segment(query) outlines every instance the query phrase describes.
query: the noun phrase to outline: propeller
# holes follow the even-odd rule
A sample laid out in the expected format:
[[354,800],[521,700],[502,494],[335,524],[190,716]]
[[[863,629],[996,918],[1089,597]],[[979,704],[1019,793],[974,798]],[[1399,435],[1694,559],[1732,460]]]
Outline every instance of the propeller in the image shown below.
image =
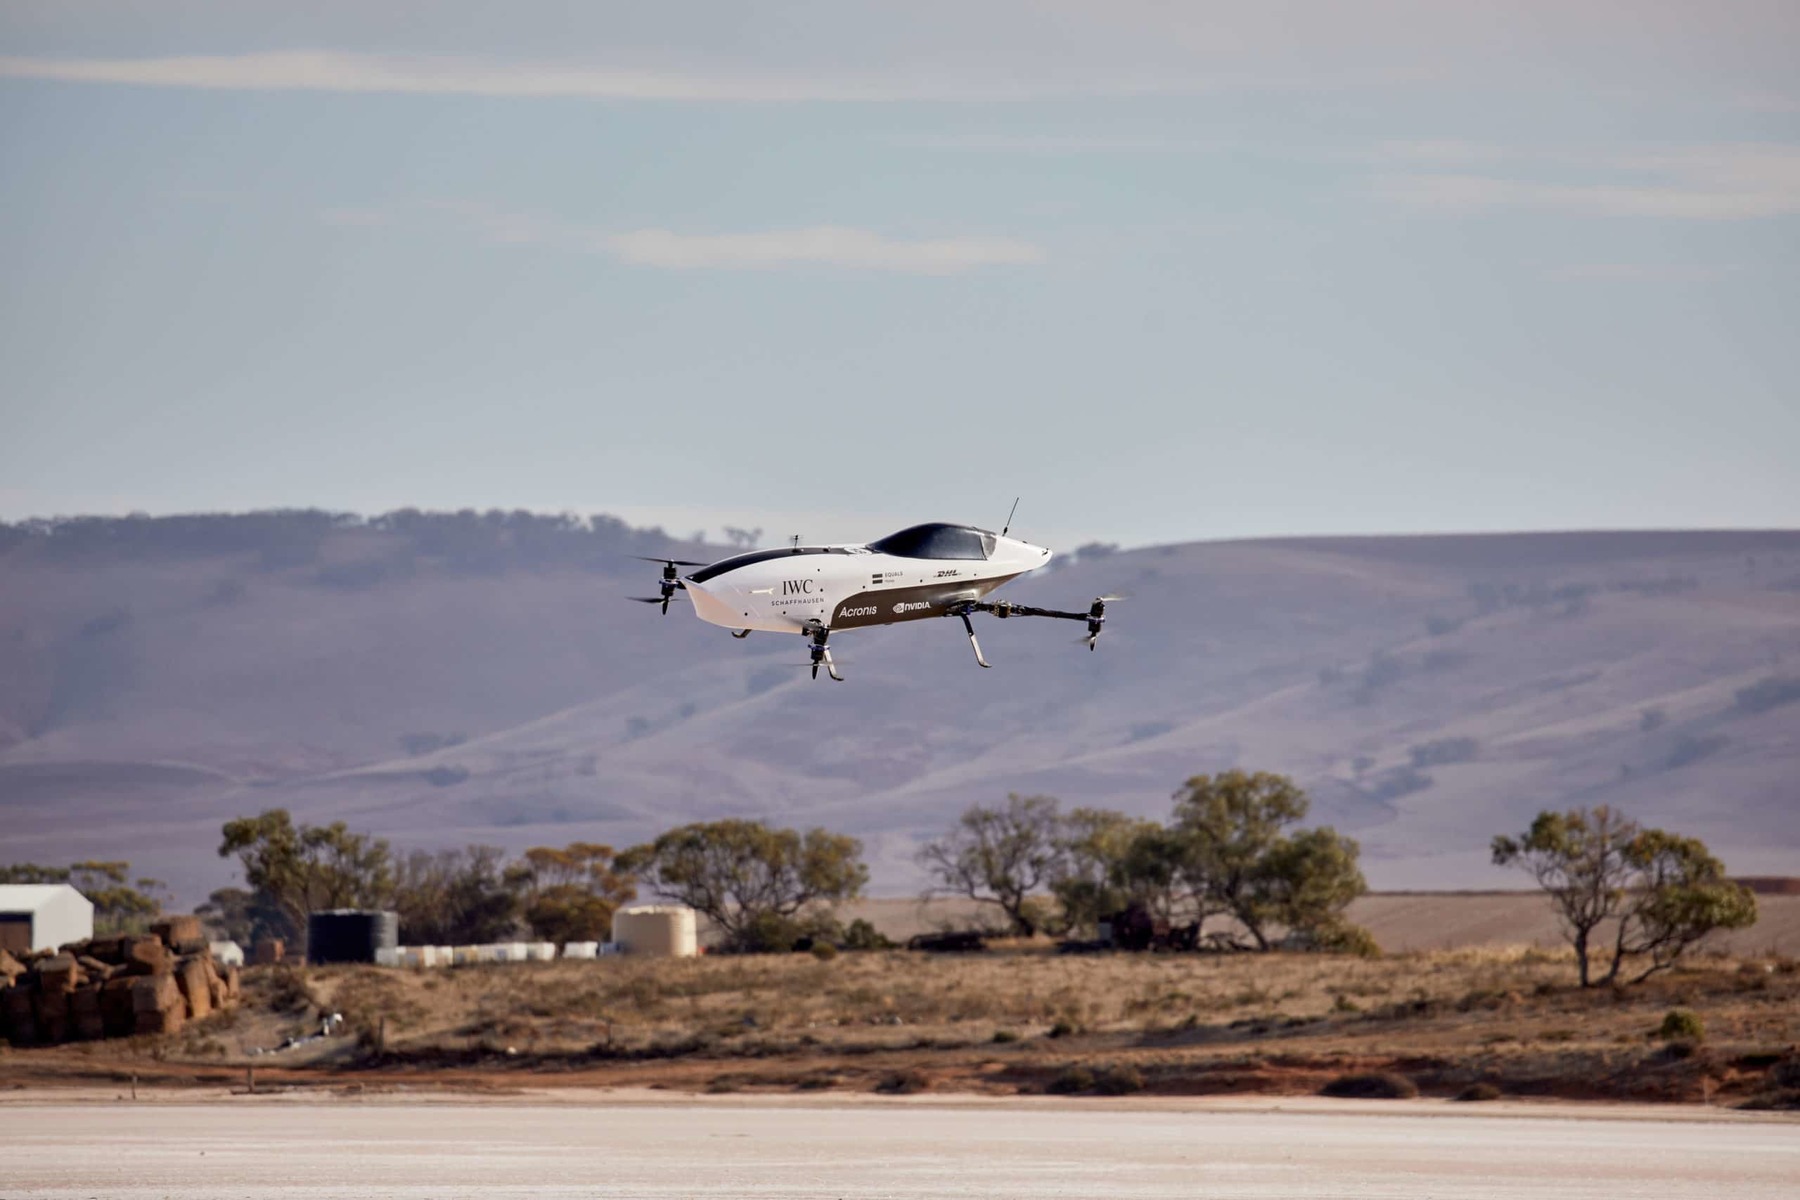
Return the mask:
[[1082,640],[1090,651],[1094,650],[1099,636],[1106,620],[1105,607],[1107,603],[1120,601],[1127,597],[1119,595],[1109,595],[1096,598],[1088,610],[1087,621],[1087,635]]
[[644,603],[660,604],[662,613],[666,616],[670,602],[678,590],[685,590],[679,579],[678,567],[706,565],[692,561],[645,557],[647,556],[631,556],[642,561],[659,563],[664,565],[660,581],[660,596],[655,598],[637,597],[629,598]]
[[836,667],[846,665],[854,665],[857,660],[853,656],[852,660],[843,660],[828,654],[815,661],[803,662],[789,662],[784,665],[797,669],[806,670],[810,669],[812,678],[817,680],[819,669],[823,666],[833,679],[840,682],[845,681],[843,676],[837,673]]

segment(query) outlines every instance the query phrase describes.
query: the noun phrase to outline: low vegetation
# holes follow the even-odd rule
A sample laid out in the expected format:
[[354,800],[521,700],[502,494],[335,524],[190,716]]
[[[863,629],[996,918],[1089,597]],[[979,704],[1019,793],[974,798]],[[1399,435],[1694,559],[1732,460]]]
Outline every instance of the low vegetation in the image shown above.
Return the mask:
[[1390,1071],[1375,1071],[1344,1074],[1329,1080],[1320,1090],[1321,1095],[1339,1098],[1382,1099],[1412,1099],[1419,1095],[1419,1087],[1408,1078]]
[[[1482,1099],[1492,1094],[1666,1100],[1722,1098],[1776,1108],[1800,1101],[1800,965],[1786,958],[1728,959],[1704,953],[1707,936],[1754,922],[1755,900],[1697,840],[1638,825],[1608,808],[1541,814],[1522,836],[1495,839],[1494,861],[1528,869],[1564,922],[1568,950],[1447,951],[1386,957],[1343,911],[1365,889],[1354,842],[1328,827],[1306,827],[1307,796],[1283,776],[1235,771],[1187,780],[1164,823],[1027,796],[971,809],[922,855],[941,887],[987,903],[1009,932],[980,955],[899,951],[866,919],[840,925],[835,907],[859,894],[869,875],[856,838],[740,820],[684,825],[623,853],[592,843],[533,848],[514,860],[488,846],[396,857],[385,842],[338,825],[299,826],[281,809],[226,824],[219,854],[237,859],[249,888],[217,891],[205,912],[217,932],[243,939],[302,928],[308,910],[338,906],[397,907],[405,941],[441,944],[502,939],[523,926],[547,941],[598,940],[620,905],[642,892],[689,904],[707,917],[717,952],[688,961],[618,958],[417,970],[287,965],[248,972],[241,1010],[143,1045],[33,1050],[29,1070],[50,1077],[115,1076],[121,1066],[200,1080],[249,1064],[294,1086],[333,1078],[474,1086],[499,1073],[530,1069],[536,1084],[650,1085],[713,1091],[847,1089],[904,1093],[933,1090],[1102,1096],[1236,1092]],[[88,863],[62,872],[125,887],[126,865]],[[1436,763],[1463,756],[1461,745],[1421,756]]]
[[1664,1017],[1657,1031],[1657,1036],[1666,1041],[1689,1040],[1696,1042],[1704,1040],[1705,1034],[1704,1021],[1690,1009],[1671,1009]]
[[[1402,954],[1377,961],[1317,954],[1058,954],[1044,938],[997,945],[985,955],[934,955],[900,951],[844,953],[827,962],[808,954],[706,956],[699,959],[532,963],[407,972],[366,967],[264,968],[246,972],[244,1005],[226,1021],[203,1021],[166,1040],[12,1052],[6,1069],[22,1081],[116,1076],[236,1082],[254,1065],[260,1086],[465,1087],[658,1086],[695,1091],[910,1091],[1080,1095],[1315,1094],[1340,1077],[1399,1075],[1428,1097],[1482,1099],[1488,1087],[1511,1097],[1780,1104],[1800,1092],[1800,1067],[1788,1048],[1800,1041],[1800,962],[1698,956],[1633,988],[1594,990],[1574,985],[1571,953],[1523,949]],[[327,1013],[344,1015],[339,1034],[271,1054],[284,1039],[316,1031]],[[1663,1027],[1672,1009],[1693,1014],[1700,1026]]]

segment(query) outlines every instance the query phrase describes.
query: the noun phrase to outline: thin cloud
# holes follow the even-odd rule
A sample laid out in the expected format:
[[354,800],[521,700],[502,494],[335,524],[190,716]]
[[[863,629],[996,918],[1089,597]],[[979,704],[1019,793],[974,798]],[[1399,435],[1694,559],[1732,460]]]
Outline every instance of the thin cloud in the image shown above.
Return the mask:
[[[1503,156],[1520,169],[1506,174],[1428,171],[1380,176],[1373,184],[1376,195],[1400,205],[1449,213],[1476,213],[1506,209],[1551,211],[1586,216],[1722,221],[1772,218],[1800,213],[1800,147],[1772,144],[1728,144],[1576,157],[1568,153]],[[1587,176],[1579,179],[1543,179],[1546,173]],[[1467,156],[1456,161],[1472,163],[1480,160]],[[1533,167],[1536,178],[1523,177]]]
[[1652,263],[1579,263],[1550,268],[1544,272],[1544,278],[1557,282],[1582,283],[1704,283],[1719,282],[1739,273],[1739,269],[1731,266],[1705,267]]
[[829,226],[789,230],[719,235],[688,235],[660,229],[644,229],[607,238],[608,247],[624,261],[637,265],[684,270],[705,268],[747,270],[816,266],[929,275],[951,275],[982,267],[1032,265],[1046,261],[1042,248],[1017,239],[981,237],[911,240],[894,239],[866,230]]
[[[710,75],[604,66],[431,55],[402,55],[313,50],[123,59],[0,57],[0,76],[61,82],[236,91],[300,91],[678,102],[784,103],[813,102],[866,103],[918,101],[985,102],[1028,100],[1092,89],[966,82],[833,79],[810,76]],[[1190,89],[1135,84],[1126,90],[1151,92]]]
[[1417,139],[1395,139],[1382,142],[1371,151],[1350,156],[1374,163],[1403,163],[1445,167],[1453,166],[1490,165],[1511,156],[1507,149],[1494,144],[1447,138],[1421,138]]
[[[1800,24],[1794,5],[1760,0],[1720,0],[1708,5],[1620,0],[1362,0],[1294,0],[1262,5],[1225,0],[1172,4],[1164,0],[995,0],[980,4],[811,3],[802,16],[776,21],[756,7],[720,0],[684,5],[605,5],[453,3],[298,4],[161,5],[153,22],[132,18],[141,5],[115,0],[76,4],[39,0],[20,26],[39,53],[13,46],[0,73],[84,83],[243,90],[298,90],[757,102],[1005,99],[1194,94],[1224,89],[1277,88],[1304,91],[1385,86],[1540,96],[1573,85],[1585,99],[1601,88],[1682,96],[1792,98],[1792,46]],[[605,48],[603,63],[572,61],[584,48]],[[85,57],[78,47],[101,45],[120,57]],[[278,26],[282,45],[255,42]]]
[[963,153],[1036,155],[1048,156],[1103,154],[1206,154],[1233,150],[1239,145],[1235,141],[1155,136],[1089,136],[1050,134],[1015,134],[963,133],[938,135],[898,135],[885,139],[888,144],[910,149]]
[[351,229],[416,228],[452,230],[498,246],[535,246],[608,256],[630,265],[671,270],[772,270],[811,267],[940,276],[954,275],[981,268],[1038,265],[1048,260],[1043,247],[1011,237],[983,236],[907,239],[851,227],[823,226],[736,233],[695,234],[656,228],[616,231],[526,213],[508,212],[470,203],[433,201],[399,206],[336,207],[319,214],[324,223]]

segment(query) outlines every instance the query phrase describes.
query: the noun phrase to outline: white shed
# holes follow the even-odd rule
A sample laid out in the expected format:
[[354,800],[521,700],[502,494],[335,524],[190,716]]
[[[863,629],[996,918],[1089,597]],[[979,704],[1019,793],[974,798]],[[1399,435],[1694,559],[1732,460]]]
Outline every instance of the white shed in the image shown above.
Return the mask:
[[12,953],[26,953],[41,949],[50,949],[91,938],[93,934],[93,904],[72,886],[65,884],[48,885],[0,885],[0,947]]

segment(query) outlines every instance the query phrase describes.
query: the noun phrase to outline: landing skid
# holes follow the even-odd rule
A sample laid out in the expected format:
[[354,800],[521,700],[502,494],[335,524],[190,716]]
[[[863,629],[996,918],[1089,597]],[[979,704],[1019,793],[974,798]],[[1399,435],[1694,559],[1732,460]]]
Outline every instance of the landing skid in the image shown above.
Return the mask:
[[810,662],[812,679],[817,679],[820,667],[824,666],[829,675],[834,681],[843,682],[844,678],[837,670],[828,647],[829,628],[815,620],[807,623],[805,630],[812,637],[812,644],[810,648]]
[[986,661],[984,657],[968,611],[961,611],[957,613],[961,618],[966,630],[977,662],[983,668],[990,668],[991,664]]

